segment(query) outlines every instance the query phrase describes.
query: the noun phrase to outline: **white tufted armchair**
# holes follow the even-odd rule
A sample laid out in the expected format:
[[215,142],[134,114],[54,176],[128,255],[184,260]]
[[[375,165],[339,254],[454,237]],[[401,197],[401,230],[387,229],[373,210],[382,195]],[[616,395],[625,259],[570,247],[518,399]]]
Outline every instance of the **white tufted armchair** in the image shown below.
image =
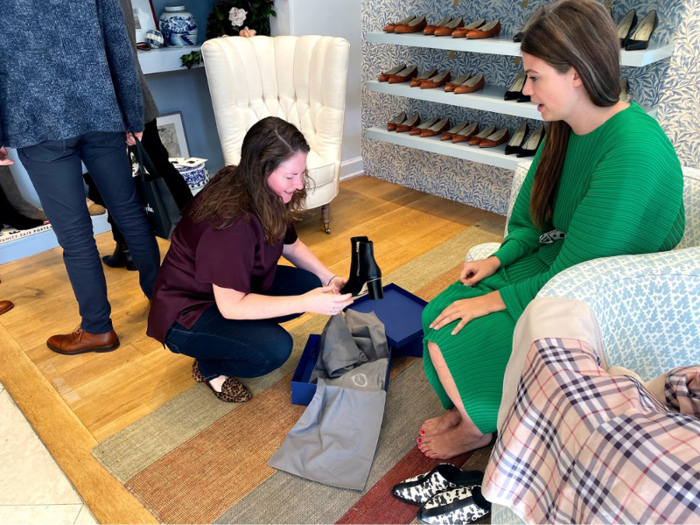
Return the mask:
[[269,116],[276,116],[293,124],[302,131],[311,149],[307,159],[307,168],[315,186],[310,188],[306,202],[306,209],[321,207],[325,232],[330,233],[330,201],[338,195],[349,55],[349,43],[342,38],[313,36],[281,36],[277,37],[257,36],[252,38],[238,37],[225,37],[208,40],[201,47],[220,140],[226,165],[235,165],[239,163],[242,143],[246,133],[257,121]]

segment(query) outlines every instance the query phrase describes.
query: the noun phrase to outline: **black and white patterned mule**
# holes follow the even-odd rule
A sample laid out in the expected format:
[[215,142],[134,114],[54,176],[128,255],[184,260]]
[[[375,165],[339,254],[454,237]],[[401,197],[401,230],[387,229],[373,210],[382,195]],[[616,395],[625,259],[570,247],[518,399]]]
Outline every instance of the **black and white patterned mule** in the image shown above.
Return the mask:
[[482,495],[480,486],[473,487],[461,487],[444,491],[431,498],[419,511],[417,516],[420,521],[429,525],[464,525],[472,523],[489,513],[492,505]]
[[444,463],[435,467],[431,471],[406,480],[394,486],[391,495],[405,502],[417,505],[422,505],[439,493],[448,489],[478,485],[483,482],[483,473],[479,471],[464,471],[453,465]]

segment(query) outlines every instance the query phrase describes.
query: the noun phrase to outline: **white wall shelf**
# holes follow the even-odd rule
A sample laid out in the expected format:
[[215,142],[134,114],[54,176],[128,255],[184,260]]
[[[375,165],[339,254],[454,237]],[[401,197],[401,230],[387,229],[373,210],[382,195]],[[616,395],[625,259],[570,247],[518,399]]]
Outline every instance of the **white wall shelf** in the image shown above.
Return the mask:
[[[148,51],[138,51],[138,57],[142,70],[145,75],[173,71],[188,70],[181,63],[180,56],[201,50],[201,45],[187,47],[165,47]],[[201,63],[193,67],[202,67]]]
[[476,146],[470,146],[466,143],[459,143],[455,144],[450,141],[441,141],[439,136],[422,138],[418,136],[412,136],[407,133],[390,132],[385,129],[375,127],[364,130],[366,138],[430,152],[494,166],[506,169],[514,170],[517,165],[527,159],[519,158],[514,155],[505,155],[505,144],[492,148],[480,148]]
[[[501,35],[491,38],[470,40],[465,38],[437,37],[420,33],[401,34],[378,32],[365,33],[365,40],[369,42],[456,51],[511,56],[520,56],[520,44],[512,41],[512,35]],[[626,66],[638,67],[645,66],[672,56],[674,48],[673,44],[659,45],[652,43],[649,49],[640,51],[621,51],[621,65]]]
[[[8,241],[0,244],[0,264],[2,264],[40,253],[54,248],[59,246],[55,233],[53,229],[48,230],[18,238],[14,240]],[[95,235],[111,231],[111,227],[107,219],[108,215],[107,213],[97,216],[92,216],[93,231]]]

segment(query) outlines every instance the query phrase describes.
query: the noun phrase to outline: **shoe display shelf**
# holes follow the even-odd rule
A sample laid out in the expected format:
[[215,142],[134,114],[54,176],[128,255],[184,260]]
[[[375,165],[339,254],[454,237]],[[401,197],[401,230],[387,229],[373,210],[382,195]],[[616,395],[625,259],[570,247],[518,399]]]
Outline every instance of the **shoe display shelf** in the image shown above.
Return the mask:
[[[420,33],[405,34],[383,33],[366,33],[365,38],[367,42],[456,51],[509,56],[520,56],[520,44],[513,42],[512,35],[501,35],[491,38],[470,40],[465,38],[454,38],[445,36],[437,37]],[[659,45],[652,42],[647,50],[635,51],[621,51],[621,66],[641,67],[672,57],[674,48],[673,44]]]
[[[148,51],[138,51],[138,57],[142,70],[145,75],[174,71],[187,70],[182,64],[180,58],[183,54],[188,54],[195,51],[200,51],[201,45],[187,47],[165,47],[157,49],[152,49]],[[203,67],[202,63],[192,67],[196,68]]]
[[[0,236],[0,264],[6,263],[43,252],[59,246],[55,233],[49,223],[36,228],[9,233],[8,230],[4,230]],[[93,231],[95,235],[111,231],[111,227],[107,220],[108,214],[104,214],[91,217],[92,221]]]
[[[503,100],[507,87],[490,85],[479,91],[467,94],[458,94],[446,92],[442,89],[421,89],[417,87],[411,88],[408,83],[390,84],[386,82],[368,81],[364,84],[368,91],[376,92],[479,110],[487,111],[531,119],[542,120],[535,104]],[[441,141],[440,136],[427,138],[401,133],[387,131],[385,127],[375,127],[364,130],[367,138],[507,169],[513,169],[524,160],[513,155],[505,155],[505,144],[495,148],[481,148],[463,143],[455,144],[449,141]],[[511,35],[501,35],[493,38],[472,40],[419,34],[395,34],[394,33],[365,33],[366,41],[378,43],[456,51],[511,56],[520,56],[520,44],[513,42]],[[621,62],[623,66],[640,67],[668,58],[673,55],[673,43],[640,51],[621,51]],[[656,117],[656,106],[643,108],[652,116]]]

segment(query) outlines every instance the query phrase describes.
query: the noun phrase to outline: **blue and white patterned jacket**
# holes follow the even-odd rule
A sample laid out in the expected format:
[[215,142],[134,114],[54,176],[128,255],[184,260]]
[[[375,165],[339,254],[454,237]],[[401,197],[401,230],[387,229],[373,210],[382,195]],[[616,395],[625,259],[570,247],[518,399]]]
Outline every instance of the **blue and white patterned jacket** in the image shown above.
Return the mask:
[[18,148],[30,146],[50,140],[60,140],[78,136],[91,131],[142,131],[144,127],[142,94],[119,0],[4,0],[0,20],[0,145]]

